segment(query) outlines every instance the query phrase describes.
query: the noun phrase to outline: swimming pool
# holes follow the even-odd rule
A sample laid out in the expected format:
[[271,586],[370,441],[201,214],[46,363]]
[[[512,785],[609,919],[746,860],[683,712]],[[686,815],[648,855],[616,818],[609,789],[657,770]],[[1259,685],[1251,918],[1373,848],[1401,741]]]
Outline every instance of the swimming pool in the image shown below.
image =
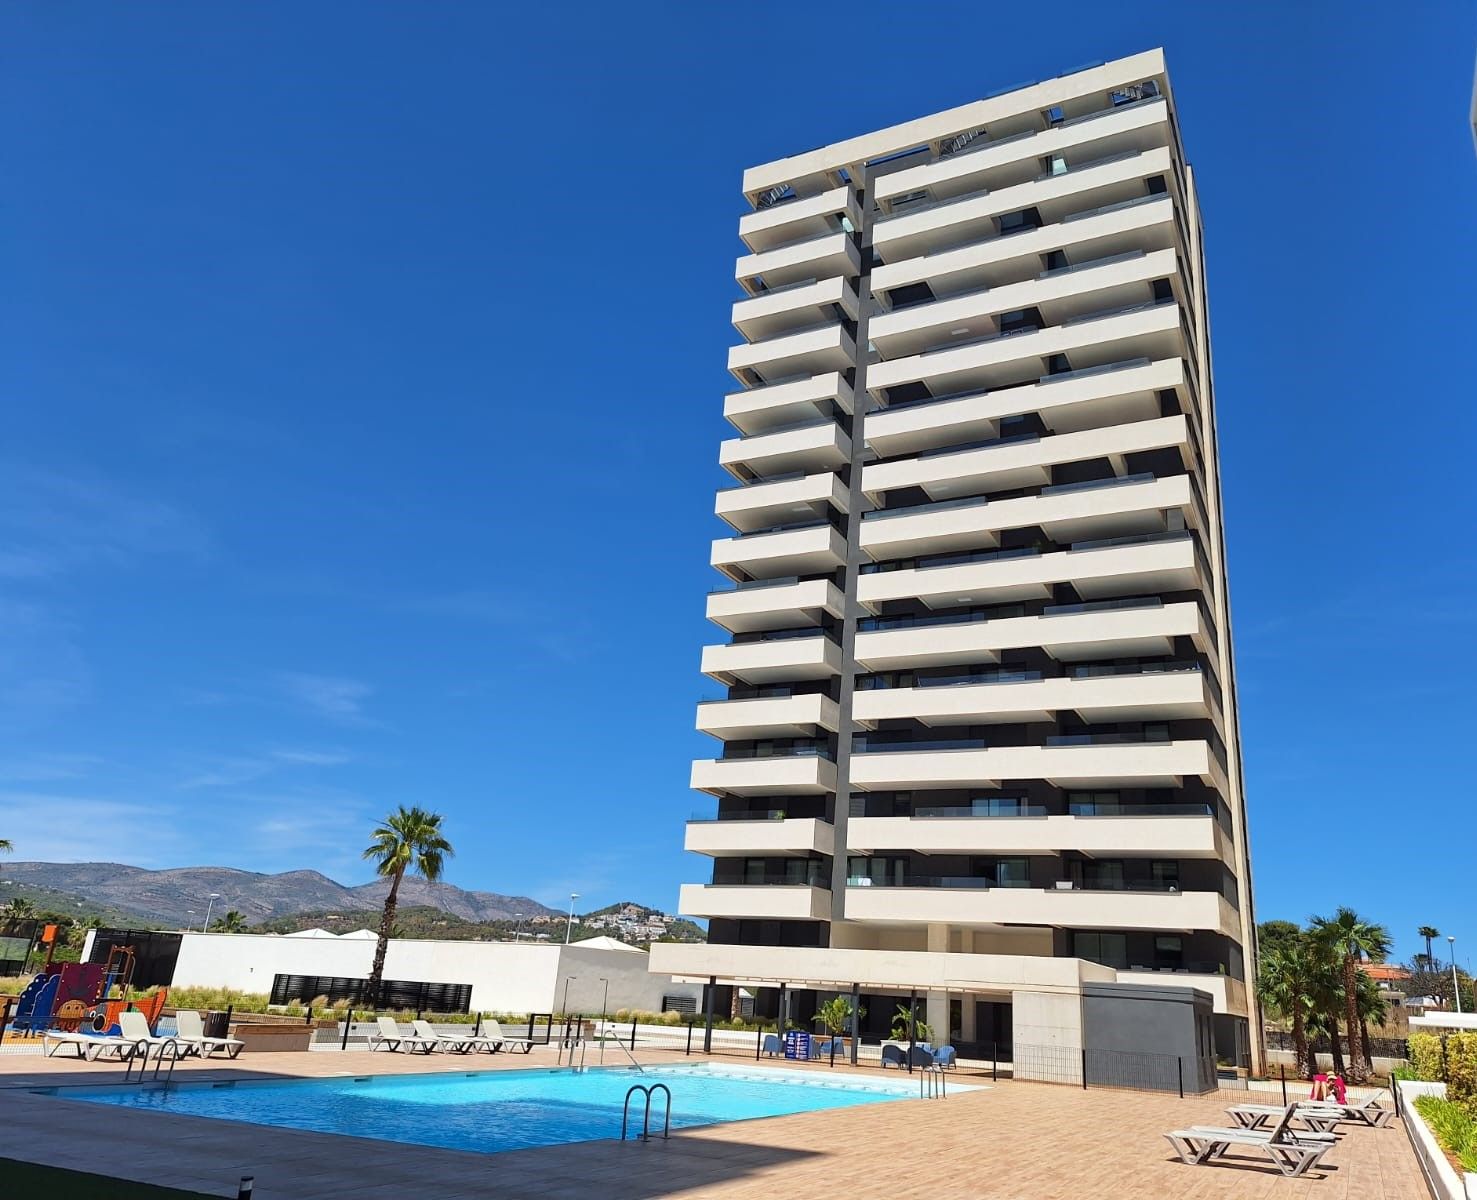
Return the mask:
[[[671,1089],[673,1129],[746,1119],[878,1103],[918,1096],[914,1081],[758,1068],[746,1069],[706,1063],[645,1069],[595,1068],[579,1072],[544,1069],[282,1081],[182,1084],[165,1087],[62,1088],[55,1094],[70,1100],[489,1153],[619,1136],[623,1101],[632,1084],[664,1083]],[[638,1095],[633,1103],[635,1127],[639,1130],[642,1104]],[[660,1130],[659,1100],[651,1123]]]

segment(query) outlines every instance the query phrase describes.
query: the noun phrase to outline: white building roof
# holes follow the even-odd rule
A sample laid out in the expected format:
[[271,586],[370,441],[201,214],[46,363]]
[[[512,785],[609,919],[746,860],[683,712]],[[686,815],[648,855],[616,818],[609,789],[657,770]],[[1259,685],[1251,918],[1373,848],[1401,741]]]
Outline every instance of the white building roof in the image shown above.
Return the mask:
[[1415,1028],[1441,1028],[1471,1030],[1477,1030],[1477,1013],[1435,1012],[1429,1012],[1424,1015],[1411,1017],[1408,1024]]
[[361,929],[340,935],[340,939],[361,940],[378,940],[378,933],[372,930],[361,928]]
[[624,950],[636,953],[645,953],[639,947],[635,947],[608,936],[597,936],[571,943],[575,946],[591,949],[612,950]]
[[337,936],[330,932],[321,928],[314,928],[307,929],[284,935],[284,936],[294,938],[334,938]]

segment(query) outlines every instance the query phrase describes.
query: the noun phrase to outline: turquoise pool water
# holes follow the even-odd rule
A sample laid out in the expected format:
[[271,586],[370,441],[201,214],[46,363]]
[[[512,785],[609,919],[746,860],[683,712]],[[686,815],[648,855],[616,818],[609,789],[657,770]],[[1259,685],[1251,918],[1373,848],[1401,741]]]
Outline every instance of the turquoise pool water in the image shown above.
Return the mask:
[[[177,1085],[167,1087],[63,1088],[56,1094],[70,1100],[484,1152],[491,1152],[620,1136],[622,1104],[631,1085],[662,1083],[671,1089],[673,1129],[739,1120],[877,1103],[917,1096],[916,1083],[901,1080],[697,1064],[636,1070],[613,1068],[580,1071],[537,1069],[472,1073]],[[641,1105],[639,1095],[632,1104],[639,1130]],[[654,1110],[653,1126],[660,1130],[661,1121]]]

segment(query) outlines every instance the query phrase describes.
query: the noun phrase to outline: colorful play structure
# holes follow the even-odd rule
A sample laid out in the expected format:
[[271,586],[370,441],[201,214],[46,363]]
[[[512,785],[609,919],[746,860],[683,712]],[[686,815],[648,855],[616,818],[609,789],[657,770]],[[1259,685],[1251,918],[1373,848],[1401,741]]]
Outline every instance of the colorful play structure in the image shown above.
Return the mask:
[[118,1017],[126,1008],[141,1011],[153,1032],[166,1001],[167,989],[161,988],[145,998],[132,1001],[126,999],[133,980],[135,955],[133,947],[112,947],[105,963],[53,963],[48,961],[41,973],[37,974],[23,990],[13,1014],[9,1032],[34,1038],[52,1030],[107,1035],[121,1035]]

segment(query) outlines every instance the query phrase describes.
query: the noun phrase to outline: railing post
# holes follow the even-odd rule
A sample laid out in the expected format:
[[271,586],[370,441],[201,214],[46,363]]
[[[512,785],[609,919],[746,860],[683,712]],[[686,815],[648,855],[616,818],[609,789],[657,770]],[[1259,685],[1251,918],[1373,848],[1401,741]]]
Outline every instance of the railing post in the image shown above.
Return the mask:
[[998,1039],[992,1043],[992,1081],[998,1082]]
[[313,1016],[313,1010],[310,1005],[306,1012],[305,1021],[305,1026],[312,1026]]
[[851,1065],[856,1066],[858,1062],[860,1035],[859,1029],[860,995],[860,989],[859,984],[854,983],[852,989],[852,1006],[850,1059]]
[[636,1047],[637,1027],[637,1019],[633,1018],[631,1028],[630,1047],[633,1053]]
[[915,988],[910,993],[908,1021],[908,1040],[907,1067],[910,1074],[913,1069],[913,1054],[915,1038],[916,1020],[916,1004],[917,994]]
[[1183,1056],[1177,1056],[1177,1075],[1179,1087],[1179,1098],[1183,1100],[1184,1096],[1183,1063]]
[[830,1061],[829,1065],[834,1068],[836,1052],[836,1047],[837,1035],[833,1034],[830,1039]]
[[473,1038],[480,1036],[480,1029],[481,1015],[479,1010],[476,1015],[474,1025]]
[[253,1194],[254,1184],[254,1176],[242,1176],[239,1181],[237,1200],[251,1200]]
[[762,1045],[764,1034],[762,1020],[759,1024],[756,1034],[755,1059],[756,1062],[760,1061]]
[[687,1023],[687,1031],[686,1048],[685,1053],[690,1056],[692,1043],[692,1034],[694,1022],[690,1020]]
[[703,1053],[712,1054],[712,1037],[716,983],[716,976],[710,976],[706,991],[705,1014],[705,1032],[703,1046]]
[[1087,1049],[1083,1047],[1080,1052],[1081,1062],[1081,1070],[1082,1086],[1083,1090],[1087,1090],[1088,1086],[1087,1061]]
[[1286,1081],[1286,1072],[1284,1064],[1280,1064],[1279,1068],[1281,1084],[1281,1090],[1283,1106],[1285,1107],[1288,1103]]
[[350,1028],[353,1020],[353,1010],[351,1004],[346,1010],[344,1023],[344,1027],[341,1044],[341,1051],[346,1051]]

